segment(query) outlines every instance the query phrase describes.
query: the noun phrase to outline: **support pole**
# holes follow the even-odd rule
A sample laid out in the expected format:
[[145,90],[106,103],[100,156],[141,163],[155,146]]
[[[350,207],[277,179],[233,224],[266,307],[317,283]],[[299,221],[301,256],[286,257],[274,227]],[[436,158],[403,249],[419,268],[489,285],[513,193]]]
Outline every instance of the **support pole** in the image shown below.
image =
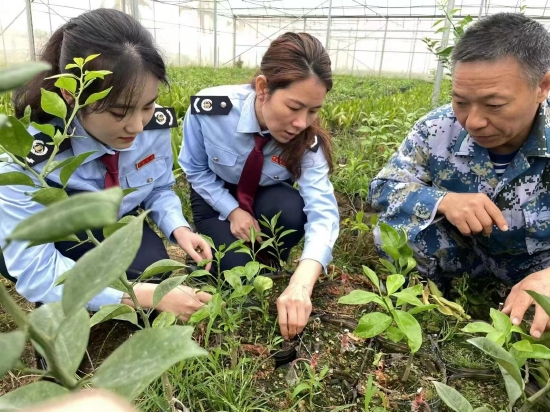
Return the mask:
[[484,0],[480,0],[480,6],[478,16],[478,21],[481,18],[484,4]]
[[332,2],[332,0],[330,0],[329,5],[328,15],[327,24],[327,29],[325,47],[326,50],[328,54],[329,53],[330,47],[330,40],[331,22]]
[[31,0],[26,0],[26,8],[27,26],[28,36],[29,48],[31,60],[36,60],[35,44],[34,39],[34,35],[32,15]]
[[[444,67],[442,61],[438,58],[438,64],[434,83],[434,87],[431,101],[432,107],[436,107],[439,103],[439,99],[443,77]],[[441,44],[441,50],[444,50],[447,46],[449,37],[451,22],[446,18]],[[447,15],[454,9],[455,0],[448,0],[447,9]]]
[[139,20],[139,15],[138,0],[131,0],[131,14],[138,22]]
[[413,38],[413,46],[411,56],[409,63],[408,72],[408,76],[409,80],[411,78],[413,61],[414,61],[415,45],[416,47],[418,28],[419,24],[419,20],[417,20],[417,22]]
[[386,40],[387,34],[388,24],[389,20],[386,16],[386,23],[385,27],[383,40],[382,47],[380,63],[379,67],[378,76],[381,76],[382,69],[384,57]]
[[218,52],[217,25],[217,0],[214,0],[214,17],[213,15],[214,29],[214,68],[217,69],[218,67]]
[[233,16],[233,66],[236,67],[236,40],[237,20],[236,16]]

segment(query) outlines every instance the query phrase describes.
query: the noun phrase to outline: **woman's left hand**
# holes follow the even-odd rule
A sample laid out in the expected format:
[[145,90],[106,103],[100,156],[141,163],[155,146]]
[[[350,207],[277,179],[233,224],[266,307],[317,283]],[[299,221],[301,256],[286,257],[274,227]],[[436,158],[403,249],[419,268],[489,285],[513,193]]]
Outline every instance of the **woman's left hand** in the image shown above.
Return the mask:
[[[173,231],[173,235],[179,245],[185,252],[189,256],[197,263],[205,259],[209,260],[213,259],[212,251],[210,245],[199,235],[192,232],[188,227],[180,227]],[[212,263],[208,263],[205,268],[205,270],[209,271]]]

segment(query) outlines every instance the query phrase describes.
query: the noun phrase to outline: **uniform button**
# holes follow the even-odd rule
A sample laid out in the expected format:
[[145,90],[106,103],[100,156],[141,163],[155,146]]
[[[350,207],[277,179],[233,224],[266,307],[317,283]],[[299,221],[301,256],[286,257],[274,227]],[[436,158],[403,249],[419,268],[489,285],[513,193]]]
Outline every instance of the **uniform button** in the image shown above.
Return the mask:
[[147,181],[147,183],[152,183],[154,179],[153,178],[149,178]]
[[214,161],[212,162],[218,162],[219,159],[216,157],[215,156],[212,160]]
[[276,180],[277,180],[280,178],[277,176],[272,177]]

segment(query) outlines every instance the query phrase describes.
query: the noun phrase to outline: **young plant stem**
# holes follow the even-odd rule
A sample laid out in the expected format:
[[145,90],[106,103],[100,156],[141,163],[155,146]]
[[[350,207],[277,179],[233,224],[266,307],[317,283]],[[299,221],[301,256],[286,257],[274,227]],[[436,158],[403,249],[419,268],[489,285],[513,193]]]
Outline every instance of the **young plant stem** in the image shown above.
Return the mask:
[[11,158],[13,162],[17,164],[25,170],[29,172],[35,177],[39,180],[43,188],[48,188],[49,186],[42,176],[39,174],[33,169],[25,162],[20,161],[18,158],[9,152],[2,146],[0,144],[0,150]]
[[411,352],[408,359],[407,365],[402,378],[402,382],[407,382],[408,378],[409,380],[410,371],[411,371],[414,354],[414,353]]
[[519,412],[524,412],[528,411],[535,405],[539,398],[540,398],[546,395],[546,393],[550,391],[550,380],[548,380],[545,386],[538,391],[525,401],[525,402],[522,406],[518,411]]

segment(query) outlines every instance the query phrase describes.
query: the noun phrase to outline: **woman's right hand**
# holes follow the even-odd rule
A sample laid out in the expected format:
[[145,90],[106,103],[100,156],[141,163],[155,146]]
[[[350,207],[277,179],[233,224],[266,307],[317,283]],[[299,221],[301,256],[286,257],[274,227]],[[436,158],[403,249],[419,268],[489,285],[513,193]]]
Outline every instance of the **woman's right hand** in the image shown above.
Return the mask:
[[[250,228],[254,227],[256,233],[260,233],[261,231],[258,221],[249,213],[244,210],[240,208],[237,208],[228,215],[228,219],[230,223],[230,228],[231,232],[236,239],[242,239],[250,242]],[[263,239],[259,235],[255,238],[260,244]]]
[[[191,316],[206,303],[210,300],[212,296],[206,292],[202,292],[187,286],[178,286],[165,295],[155,308],[161,311],[172,312],[182,321],[188,321]],[[153,307],[153,295],[155,290],[158,285],[149,283],[139,283],[134,286],[134,290],[139,304],[144,308],[149,308]],[[126,294],[122,303],[135,307],[132,301]]]

